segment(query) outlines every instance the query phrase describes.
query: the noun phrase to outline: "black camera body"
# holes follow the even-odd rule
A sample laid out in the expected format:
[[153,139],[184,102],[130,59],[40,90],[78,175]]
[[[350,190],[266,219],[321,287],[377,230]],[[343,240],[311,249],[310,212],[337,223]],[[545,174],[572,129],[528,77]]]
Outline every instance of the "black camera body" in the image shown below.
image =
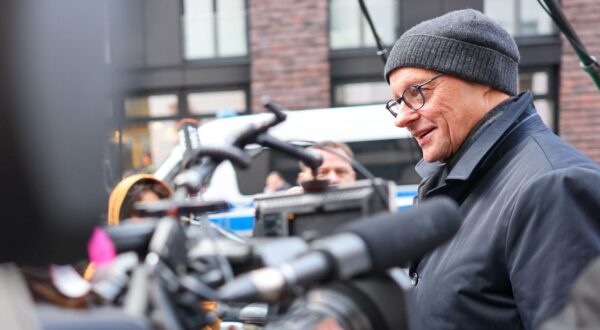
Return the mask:
[[307,238],[314,238],[329,235],[339,226],[353,220],[383,211],[393,211],[395,207],[394,200],[394,186],[392,182],[377,178],[372,180],[362,180],[354,183],[328,187],[326,190],[318,192],[305,192],[291,193],[281,192],[260,195],[255,198],[256,210],[256,216],[253,237],[263,237],[300,236]]

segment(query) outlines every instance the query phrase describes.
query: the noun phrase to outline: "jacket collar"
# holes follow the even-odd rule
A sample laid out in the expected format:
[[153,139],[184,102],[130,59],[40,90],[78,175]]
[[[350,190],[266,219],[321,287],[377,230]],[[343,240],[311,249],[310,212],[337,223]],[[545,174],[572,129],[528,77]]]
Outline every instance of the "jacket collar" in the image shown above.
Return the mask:
[[[467,180],[471,175],[477,166],[482,160],[490,149],[498,142],[511,126],[526,110],[530,108],[533,98],[531,92],[525,92],[520,95],[512,102],[502,103],[497,107],[511,107],[492,124],[483,128],[483,134],[477,134],[479,137],[466,148],[455,162],[447,176],[446,180]],[[446,164],[440,162],[428,163],[422,159],[415,168],[416,172],[424,179],[432,175],[441,167]]]

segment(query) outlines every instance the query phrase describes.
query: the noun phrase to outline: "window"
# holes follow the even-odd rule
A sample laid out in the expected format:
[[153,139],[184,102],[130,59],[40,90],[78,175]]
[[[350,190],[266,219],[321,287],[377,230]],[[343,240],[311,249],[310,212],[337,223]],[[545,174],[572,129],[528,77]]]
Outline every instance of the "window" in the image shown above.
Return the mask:
[[534,105],[545,124],[551,129],[555,130],[556,126],[555,119],[556,117],[555,102],[552,96],[550,78],[551,76],[549,71],[535,71],[533,72],[522,72],[519,76],[519,90],[521,91],[530,90],[534,96]]
[[345,83],[336,84],[334,87],[334,106],[343,106],[360,105],[375,104],[379,103],[384,104],[390,97],[390,89],[386,82],[382,81],[378,81],[376,82],[367,82]]
[[187,95],[187,100],[189,113],[193,115],[208,115],[223,114],[242,113],[246,111],[246,93],[241,90],[234,90],[232,91],[202,92],[192,93]]
[[126,175],[141,172],[153,172],[164,160],[179,141],[177,129],[177,123],[184,118],[201,118],[202,124],[215,118],[235,115],[247,112],[247,91],[242,89],[233,89],[232,90],[185,92],[173,92],[166,94],[159,94],[127,97],[124,102],[122,110],[124,115],[122,119],[120,130],[115,130],[109,138],[108,152],[111,160],[111,175],[117,179],[120,174]]
[[161,121],[152,121],[140,123],[130,124],[123,128],[121,139],[122,143],[121,148],[121,157],[123,164],[124,176],[135,173],[151,173],[165,160],[169,153],[178,142],[178,137],[176,129],[177,121],[173,120],[165,120]]
[[120,156],[123,172],[126,175],[139,172],[150,173],[166,158],[168,154],[178,141],[176,126],[177,120],[155,120],[155,118],[170,118],[178,116],[178,96],[174,94],[139,96],[127,98],[124,103],[125,123],[120,131],[115,132],[114,141],[118,144],[120,139]]
[[[377,46],[369,26],[361,11],[357,1],[341,0],[330,0],[330,49],[362,48]],[[385,45],[389,45],[394,44],[397,33],[398,1],[394,0],[365,0],[366,5],[372,19],[376,24],[377,32]]]
[[536,1],[524,0],[484,0],[484,13],[493,19],[504,28],[512,35],[518,37],[526,36],[547,35],[555,34],[556,30],[551,19]]
[[182,19],[184,39],[184,59],[190,60],[223,57],[245,56],[247,54],[246,11],[244,0],[183,0],[184,13]]
[[171,94],[169,95],[157,95],[137,97],[127,98],[125,101],[125,116],[130,118],[153,117],[163,117],[174,116],[178,113],[177,106],[178,103],[176,95]]

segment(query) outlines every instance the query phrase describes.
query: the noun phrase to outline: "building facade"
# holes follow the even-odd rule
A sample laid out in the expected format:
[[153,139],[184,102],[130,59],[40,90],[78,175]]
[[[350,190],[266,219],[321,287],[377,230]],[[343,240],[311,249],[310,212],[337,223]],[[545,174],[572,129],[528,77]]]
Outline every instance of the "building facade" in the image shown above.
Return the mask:
[[[142,170],[158,165],[177,141],[176,126],[180,119],[190,117],[204,121],[234,113],[240,114],[264,111],[260,103],[261,97],[267,96],[287,109],[305,109],[379,103],[383,105],[390,95],[382,76],[383,64],[376,52],[374,39],[356,0],[127,0],[134,14],[126,18],[125,26],[116,26],[109,39],[111,62],[119,73],[118,87],[124,87],[127,92],[116,100],[113,106],[115,129],[109,149],[113,159],[120,159],[112,169],[120,175],[129,169]],[[587,155],[600,162],[600,116],[600,93],[579,66],[569,44],[562,40],[550,19],[536,1],[522,0],[365,0],[376,28],[385,46],[389,49],[400,34],[421,21],[438,16],[449,11],[469,7],[483,11],[507,29],[516,39],[522,55],[520,66],[520,88],[533,90],[537,107],[547,125]],[[600,12],[600,2],[593,0],[563,0],[562,4],[575,29],[592,54],[600,54],[600,29],[596,26]]]
[[[594,85],[590,77],[583,70],[576,55],[570,45],[563,37],[563,42],[560,69],[560,80],[559,91],[560,95],[559,118],[559,135],[597,162],[600,162],[600,91]],[[562,2],[565,13],[582,42],[586,46],[588,53],[600,58],[600,1],[594,0],[571,0]]]

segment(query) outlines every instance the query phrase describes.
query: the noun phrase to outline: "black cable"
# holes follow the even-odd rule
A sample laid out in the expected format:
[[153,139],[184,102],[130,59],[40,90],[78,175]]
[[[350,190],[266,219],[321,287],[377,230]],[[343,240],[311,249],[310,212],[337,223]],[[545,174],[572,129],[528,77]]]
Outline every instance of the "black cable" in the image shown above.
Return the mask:
[[600,66],[594,57],[589,54],[574,30],[558,4],[553,0],[544,0],[543,4],[541,0],[537,0],[538,3],[542,8],[551,18],[565,36],[573,48],[585,72],[587,72],[592,79],[598,89],[600,89]]
[[[367,21],[372,32],[377,45],[378,50],[378,54],[382,60],[384,65],[386,64],[387,60],[387,50],[383,47],[379,36],[375,28],[367,8],[363,0],[358,0],[362,11],[364,16]],[[409,142],[410,153],[410,157],[413,163],[416,167],[418,160],[415,156],[415,150],[413,142]]]
[[538,3],[542,8],[550,17],[552,19],[559,29],[565,36],[573,45],[577,50],[585,52],[578,37],[572,33],[573,32],[560,16],[555,15],[555,13],[551,11],[546,3],[541,0],[537,0]]
[[383,46],[381,42],[381,40],[375,28],[367,8],[363,0],[358,0],[362,12],[371,30],[377,46],[378,50],[377,55],[379,55],[382,60],[383,64],[385,65],[387,61],[387,51]]

